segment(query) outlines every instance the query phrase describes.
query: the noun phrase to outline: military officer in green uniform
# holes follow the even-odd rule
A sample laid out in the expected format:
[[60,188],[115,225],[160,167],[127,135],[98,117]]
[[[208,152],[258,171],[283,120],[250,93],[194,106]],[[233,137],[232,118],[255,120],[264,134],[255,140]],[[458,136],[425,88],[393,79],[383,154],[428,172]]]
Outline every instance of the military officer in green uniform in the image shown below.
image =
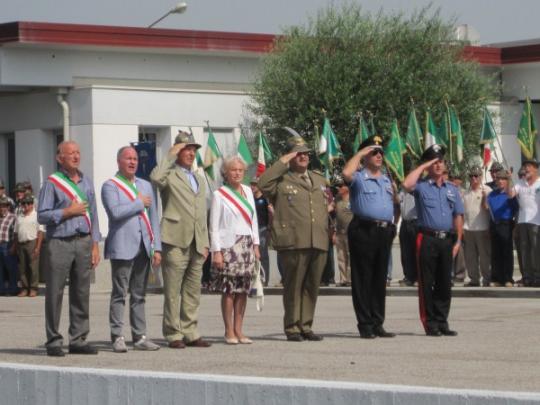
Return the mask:
[[321,174],[308,170],[310,150],[302,137],[294,136],[287,141],[287,152],[259,178],[259,187],[274,207],[274,216],[271,234],[273,246],[279,253],[284,270],[283,284],[284,288],[283,298],[284,308],[284,327],[287,340],[298,342],[305,340],[318,341],[323,337],[312,332],[312,325],[321,277],[326,263],[329,244],[327,203],[325,192],[326,184],[325,178]]

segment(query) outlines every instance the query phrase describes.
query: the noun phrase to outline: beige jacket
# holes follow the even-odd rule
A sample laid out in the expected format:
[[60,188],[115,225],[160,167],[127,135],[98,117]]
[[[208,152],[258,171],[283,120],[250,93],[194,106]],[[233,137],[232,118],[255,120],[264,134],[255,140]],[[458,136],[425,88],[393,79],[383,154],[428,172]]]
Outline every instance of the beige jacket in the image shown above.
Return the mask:
[[198,193],[194,192],[187,176],[177,164],[175,155],[168,155],[155,167],[150,176],[152,183],[156,185],[160,191],[162,202],[161,238],[163,243],[186,249],[195,240],[197,252],[203,255],[209,244],[207,221],[206,192],[205,181],[202,176],[195,174],[199,186]]

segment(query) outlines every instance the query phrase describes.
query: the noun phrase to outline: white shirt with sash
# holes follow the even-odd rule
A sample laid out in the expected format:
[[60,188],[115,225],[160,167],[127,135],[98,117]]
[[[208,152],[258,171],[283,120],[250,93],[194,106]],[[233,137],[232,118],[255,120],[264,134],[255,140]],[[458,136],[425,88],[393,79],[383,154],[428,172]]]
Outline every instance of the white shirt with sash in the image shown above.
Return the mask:
[[[245,185],[241,185],[245,197],[244,201],[234,194],[231,189],[226,186],[221,187],[213,193],[210,215],[210,226],[209,230],[210,238],[210,251],[213,252],[232,247],[234,244],[238,235],[246,235],[251,236],[254,244],[259,246],[259,237],[256,211],[254,198],[251,189]],[[246,207],[246,202],[252,208]]]

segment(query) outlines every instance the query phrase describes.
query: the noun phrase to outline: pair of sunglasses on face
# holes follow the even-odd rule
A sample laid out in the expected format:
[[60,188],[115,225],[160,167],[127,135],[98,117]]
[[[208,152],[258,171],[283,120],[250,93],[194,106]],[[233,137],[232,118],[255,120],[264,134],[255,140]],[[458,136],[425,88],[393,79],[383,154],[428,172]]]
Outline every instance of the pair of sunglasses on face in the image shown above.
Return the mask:
[[369,155],[371,156],[375,156],[379,154],[382,156],[384,156],[384,151],[381,149],[377,148],[373,150],[372,150]]

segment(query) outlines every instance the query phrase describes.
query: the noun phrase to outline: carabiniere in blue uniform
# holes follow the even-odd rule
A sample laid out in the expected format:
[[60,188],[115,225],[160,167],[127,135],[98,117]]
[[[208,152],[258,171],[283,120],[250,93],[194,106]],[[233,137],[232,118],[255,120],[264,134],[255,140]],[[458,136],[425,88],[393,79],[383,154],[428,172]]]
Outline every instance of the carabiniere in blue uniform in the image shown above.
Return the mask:
[[[367,139],[360,147],[359,155],[364,147],[372,146],[371,152],[363,158],[367,162],[364,168],[353,173],[350,177],[350,191],[351,209],[354,215],[348,229],[351,269],[352,295],[354,308],[358,324],[358,329],[362,338],[391,337],[395,335],[385,331],[383,325],[385,318],[386,281],[388,264],[392,240],[395,235],[395,227],[392,222],[394,215],[394,193],[391,181],[381,170],[382,147],[382,137],[374,136]],[[348,162],[357,163],[359,154]],[[376,154],[381,154],[379,159]]]
[[[451,301],[451,268],[453,259],[452,254],[453,247],[456,241],[456,233],[454,227],[454,218],[463,215],[464,211],[463,203],[458,188],[448,181],[438,182],[429,175],[416,182],[413,193],[416,205],[418,218],[417,222],[419,231],[416,243],[416,251],[418,259],[419,304],[420,318],[427,335],[432,336],[439,336],[444,335],[453,336],[458,333],[449,329],[448,318]],[[421,161],[426,162],[439,157],[439,162],[443,162],[445,150],[441,145],[433,145],[424,152]],[[410,174],[403,183],[408,183]],[[420,168],[415,169],[418,176]]]

